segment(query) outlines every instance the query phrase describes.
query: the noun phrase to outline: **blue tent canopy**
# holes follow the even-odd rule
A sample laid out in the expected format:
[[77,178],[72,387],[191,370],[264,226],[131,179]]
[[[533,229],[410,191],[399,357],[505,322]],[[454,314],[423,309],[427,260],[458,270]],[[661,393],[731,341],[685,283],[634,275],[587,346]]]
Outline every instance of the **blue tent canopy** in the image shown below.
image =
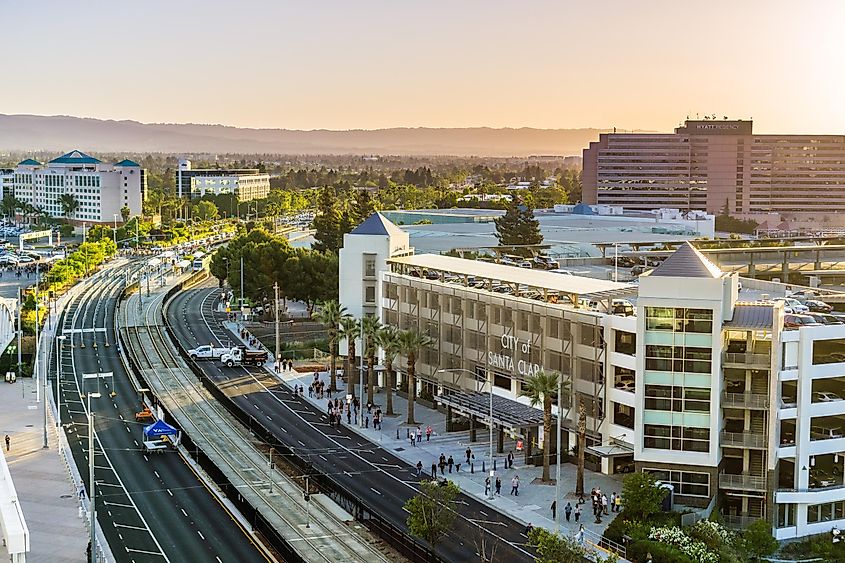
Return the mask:
[[178,430],[162,420],[157,420],[156,422],[145,427],[143,431],[145,438],[152,437],[157,437],[169,435],[178,435]]

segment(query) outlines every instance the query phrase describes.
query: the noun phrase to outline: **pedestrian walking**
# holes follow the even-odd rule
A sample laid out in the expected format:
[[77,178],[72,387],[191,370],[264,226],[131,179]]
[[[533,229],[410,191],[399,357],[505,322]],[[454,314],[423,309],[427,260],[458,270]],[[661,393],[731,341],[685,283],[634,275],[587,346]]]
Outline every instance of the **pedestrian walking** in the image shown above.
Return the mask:
[[512,468],[513,468],[513,462],[514,458],[513,453],[514,452],[510,451],[509,452],[506,459],[507,459],[506,463],[507,467]]
[[426,429],[426,440],[427,442],[431,440],[430,439],[432,432],[432,428],[429,424]]
[[511,493],[509,494],[513,495],[518,496],[519,492],[518,490],[519,488],[519,479],[518,475],[516,475],[512,478],[511,483],[512,486]]
[[581,511],[581,506],[580,504],[576,504],[574,511],[574,517],[575,523],[578,523],[580,519]]
[[565,516],[566,522],[570,522],[571,515],[572,511],[572,507],[570,503],[568,501],[564,509]]
[[602,508],[605,516],[609,514],[608,508],[609,506],[609,501],[607,495],[605,494],[603,495],[602,496]]
[[618,494],[615,499],[615,509],[617,513],[621,512],[622,502],[622,495]]
[[472,453],[472,452],[471,448],[468,447],[465,452],[466,456],[466,464],[469,464]]
[[555,520],[556,518],[556,501],[555,499],[552,503],[550,509],[551,507],[552,519]]
[[423,466],[421,460],[416,464],[417,473],[417,477],[421,476]]
[[498,476],[495,483],[496,493],[498,495],[502,494],[501,493],[501,484],[502,486],[501,480]]
[[615,502],[616,494],[614,491],[609,498],[610,511],[615,513]]
[[449,473],[452,473],[452,469],[454,465],[454,461],[452,456],[451,455],[448,457],[447,464],[449,468]]
[[431,475],[432,479],[436,478],[437,472],[437,467],[436,463],[432,463],[431,468]]
[[423,432],[421,428],[421,427],[418,426],[416,431],[417,441],[419,443],[421,443],[422,439]]
[[485,480],[485,489],[484,493],[486,497],[487,496],[489,495],[490,487],[490,478],[488,475]]
[[10,451],[10,443],[11,439],[9,435],[7,434],[6,433],[5,438],[6,448],[7,452]]
[[410,437],[410,441],[412,446],[415,447],[416,445],[416,434],[414,430],[411,430],[409,435]]
[[578,544],[583,546],[585,542],[585,537],[584,539],[585,534],[583,525],[581,525],[575,537],[576,541]]

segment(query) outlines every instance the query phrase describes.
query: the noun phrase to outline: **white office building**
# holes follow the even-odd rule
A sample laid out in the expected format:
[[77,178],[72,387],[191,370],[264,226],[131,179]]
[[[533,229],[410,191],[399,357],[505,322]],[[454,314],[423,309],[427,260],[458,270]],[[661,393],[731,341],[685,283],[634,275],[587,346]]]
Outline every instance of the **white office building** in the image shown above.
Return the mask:
[[45,164],[32,159],[25,159],[14,168],[12,186],[15,197],[54,218],[65,218],[65,213],[60,199],[63,194],[73,195],[78,207],[67,217],[74,225],[121,222],[121,208],[128,207],[131,216],[141,215],[147,188],[145,170],[129,159],[109,165],[76,149]]
[[[845,399],[845,325],[806,326],[796,330],[784,327],[784,305],[767,297],[767,282],[745,281],[758,288],[741,290],[737,275],[723,272],[688,243],[635,285],[430,254],[414,255],[405,233],[377,214],[345,237],[340,259],[340,303],[356,316],[377,314],[383,323],[427,332],[436,342],[417,356],[417,393],[434,398],[447,414],[447,429],[469,429],[471,441],[488,418],[489,389],[493,392],[497,450],[502,453],[505,440],[523,440],[526,463],[543,463],[539,450],[544,439],[542,419],[520,394],[525,379],[540,370],[559,372],[570,382],[559,409],[564,452],[576,443],[577,417],[582,406],[586,416],[587,467],[607,474],[648,470],[673,487],[675,502],[704,511],[718,511],[727,523],[741,527],[760,517],[771,522],[779,540],[829,531],[834,524],[845,528]],[[400,371],[396,388],[402,389],[404,375]]]
[[270,190],[270,178],[268,174],[262,173],[257,169],[194,169],[190,160],[182,159],[178,164],[176,175],[177,190],[180,197],[189,196],[193,199],[199,199],[206,195],[234,194],[240,202],[266,198]]

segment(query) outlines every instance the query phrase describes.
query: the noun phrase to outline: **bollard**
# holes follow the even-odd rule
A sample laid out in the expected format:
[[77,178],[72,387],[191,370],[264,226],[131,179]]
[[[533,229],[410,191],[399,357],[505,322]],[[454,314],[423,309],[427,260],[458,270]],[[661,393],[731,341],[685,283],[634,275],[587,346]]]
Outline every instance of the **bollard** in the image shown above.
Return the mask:
[[497,461],[495,458],[493,461],[493,470],[496,471],[497,469]]
[[396,433],[396,440],[399,440],[400,438],[399,433],[399,429],[397,426]]
[[410,429],[408,428],[406,428],[406,439],[409,439],[410,437]]
[[486,461],[482,461],[482,468],[481,472],[484,473],[486,473],[485,462]]
[[474,474],[474,462],[471,462],[470,466],[471,470],[471,474]]

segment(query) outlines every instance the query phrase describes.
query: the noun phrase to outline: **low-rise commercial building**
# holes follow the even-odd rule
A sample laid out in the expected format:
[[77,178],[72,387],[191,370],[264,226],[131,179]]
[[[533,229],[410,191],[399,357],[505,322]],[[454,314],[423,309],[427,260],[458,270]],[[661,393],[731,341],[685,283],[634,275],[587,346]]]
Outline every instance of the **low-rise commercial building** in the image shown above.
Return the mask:
[[[140,215],[147,190],[146,172],[140,165],[130,160],[108,164],[75,149],[44,164],[32,159],[27,159],[19,163],[13,173],[12,188],[17,199],[55,218],[66,218],[76,224],[112,223],[117,220],[122,222],[121,211],[124,207],[129,209],[130,216]],[[76,203],[76,209],[68,214],[60,201],[64,194],[72,195]]]
[[239,201],[248,201],[267,197],[270,190],[270,179],[268,174],[262,173],[257,169],[193,169],[190,160],[181,159],[176,172],[176,180],[177,190],[180,197],[188,196],[193,199],[198,199],[206,195],[234,194]]
[[[811,326],[795,330],[784,328],[784,304],[741,290],[737,275],[723,272],[688,243],[634,285],[429,254],[414,255],[403,232],[377,214],[346,237],[341,257],[341,303],[355,315],[377,314],[383,322],[403,329],[414,328],[434,337],[434,344],[417,355],[418,392],[437,399],[451,418],[460,415],[469,425],[472,440],[477,427],[485,424],[490,390],[495,398],[494,422],[500,452],[507,435],[523,441],[527,461],[539,462],[536,454],[545,437],[540,417],[531,416],[521,392],[526,379],[541,370],[560,372],[566,382],[560,405],[552,410],[561,419],[563,452],[575,445],[580,411],[585,412],[587,467],[607,473],[651,471],[673,487],[676,502],[702,509],[719,510],[729,523],[741,525],[762,517],[772,522],[778,539],[798,537],[829,530],[832,525],[845,526],[845,399],[845,325]],[[399,389],[406,383],[400,370]]]

